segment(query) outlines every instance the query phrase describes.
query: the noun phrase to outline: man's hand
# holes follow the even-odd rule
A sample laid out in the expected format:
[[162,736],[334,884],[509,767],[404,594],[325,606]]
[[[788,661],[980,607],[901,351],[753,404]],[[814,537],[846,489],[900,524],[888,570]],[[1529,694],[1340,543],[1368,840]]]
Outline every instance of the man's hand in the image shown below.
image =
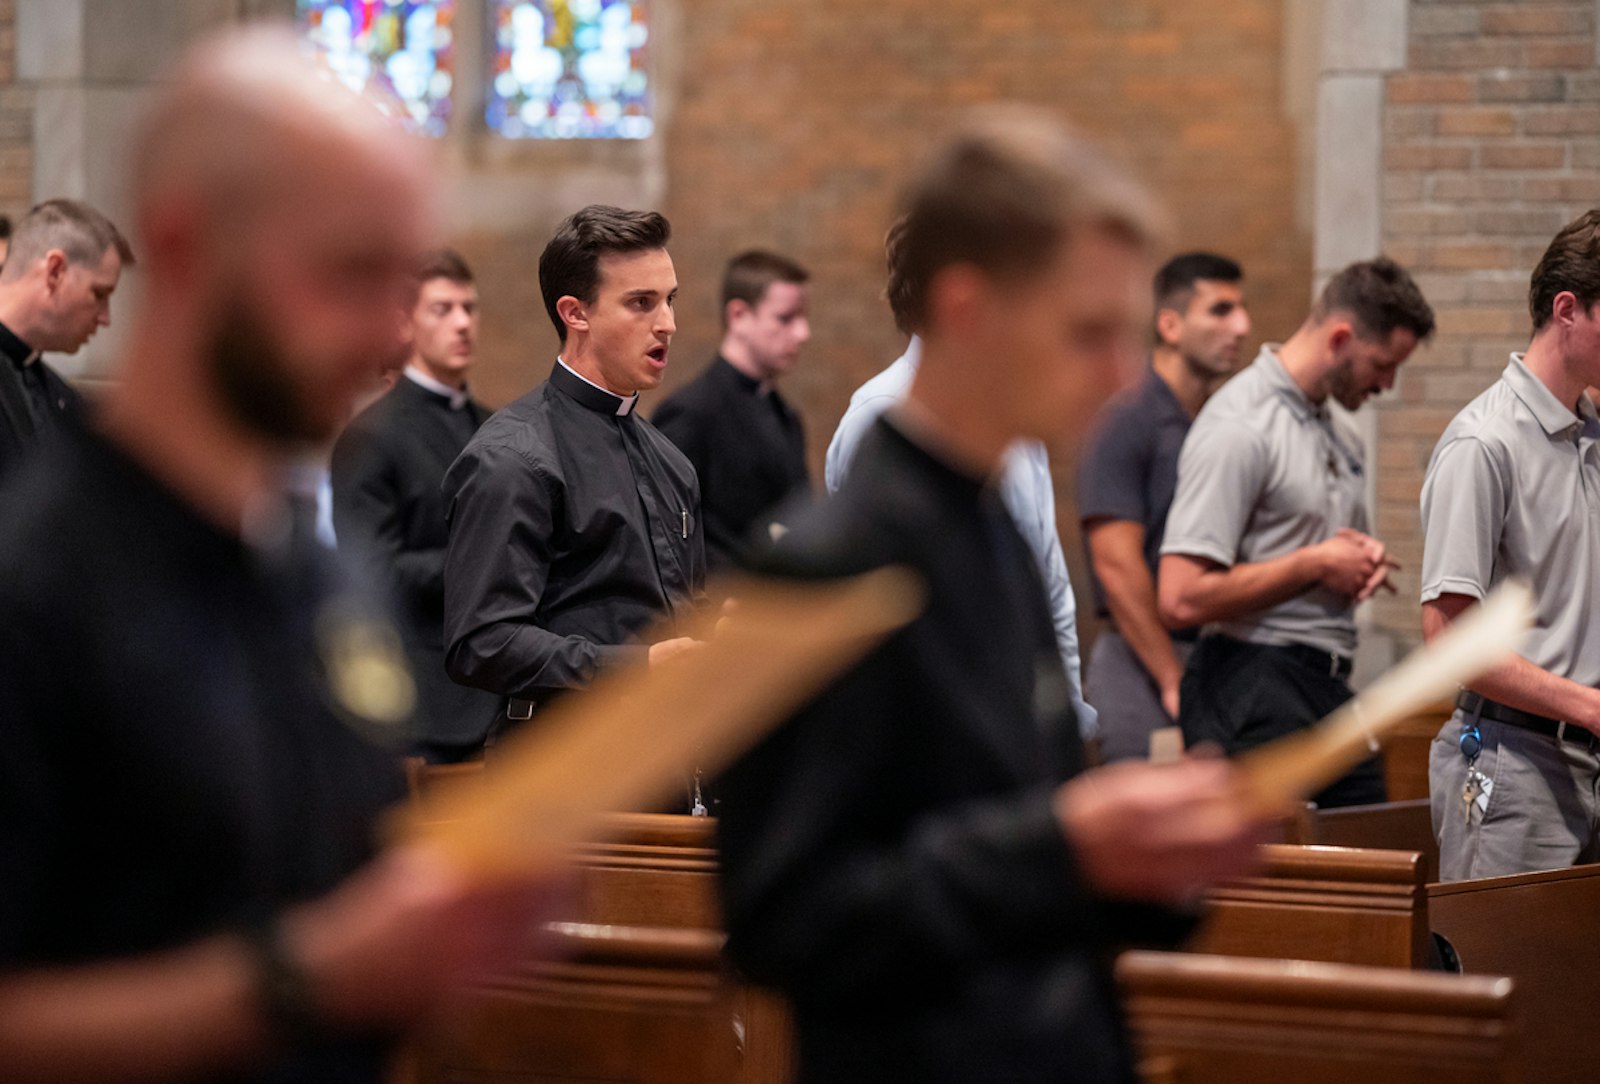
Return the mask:
[[1087,772],[1062,785],[1055,798],[1055,812],[1091,886],[1106,897],[1174,904],[1193,903],[1205,888],[1220,880],[1244,874],[1256,864],[1256,845],[1264,840],[1264,826],[1247,811],[1231,765],[1222,759],[1190,758],[1176,764],[1156,766],[1134,762],[1118,763]]
[[529,952],[538,928],[565,894],[554,878],[514,880],[485,884],[466,879],[430,850],[412,846],[380,857],[329,895],[286,913],[280,931],[290,958],[307,973],[316,1010],[332,1022],[349,1027],[392,1027],[422,1020],[473,979],[514,964]]
[[1311,548],[1317,563],[1318,582],[1329,589],[1359,600],[1377,589],[1375,575],[1380,583],[1387,575],[1385,551],[1381,541],[1349,528],[1340,528],[1334,536]]
[[679,637],[660,641],[649,646],[648,653],[648,664],[654,666],[676,656],[695,649],[702,645],[702,641],[687,637]]
[[1163,709],[1172,720],[1177,721],[1180,705],[1180,686],[1176,682],[1161,689],[1160,696]]

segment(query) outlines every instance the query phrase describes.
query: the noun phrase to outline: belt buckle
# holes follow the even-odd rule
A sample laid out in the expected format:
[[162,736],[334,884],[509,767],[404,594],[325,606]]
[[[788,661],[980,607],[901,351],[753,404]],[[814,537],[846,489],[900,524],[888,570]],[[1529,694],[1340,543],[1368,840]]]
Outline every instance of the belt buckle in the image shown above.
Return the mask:
[[530,721],[533,711],[534,705],[532,701],[515,698],[508,698],[506,713],[507,719],[511,721]]

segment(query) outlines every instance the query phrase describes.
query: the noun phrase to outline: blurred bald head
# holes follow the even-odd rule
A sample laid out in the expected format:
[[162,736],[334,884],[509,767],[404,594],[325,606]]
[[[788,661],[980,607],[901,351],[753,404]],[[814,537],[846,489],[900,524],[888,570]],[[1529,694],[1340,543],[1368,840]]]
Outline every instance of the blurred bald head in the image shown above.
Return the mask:
[[324,439],[338,426],[353,399],[393,353],[395,311],[403,304],[415,255],[431,241],[432,212],[423,146],[370,101],[349,90],[287,30],[258,27],[210,39],[186,56],[154,104],[136,144],[133,173],[136,230],[148,275],[144,306],[151,319],[174,329],[173,365],[191,366],[229,421],[259,439],[287,445]]

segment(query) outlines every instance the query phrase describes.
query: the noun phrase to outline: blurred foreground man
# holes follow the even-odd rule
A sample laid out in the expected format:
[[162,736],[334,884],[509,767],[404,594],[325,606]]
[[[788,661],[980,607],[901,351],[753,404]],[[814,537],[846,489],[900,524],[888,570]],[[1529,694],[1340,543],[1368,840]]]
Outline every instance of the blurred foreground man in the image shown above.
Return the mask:
[[300,448],[330,437],[394,344],[394,314],[427,229],[426,163],[418,146],[303,54],[289,35],[262,31],[217,40],[191,56],[155,101],[132,164],[135,216],[149,274],[116,389],[95,432],[71,432],[52,464],[17,476],[0,535],[0,898],[0,1080],[380,1081],[394,1035],[429,1012],[465,971],[520,944],[532,899],[521,886],[469,891],[434,856],[413,848],[374,857],[376,815],[403,793],[394,755],[371,740],[400,721],[409,697],[395,638],[315,545],[296,546],[283,509],[279,474]]
[[996,487],[1012,442],[1079,433],[1097,405],[1132,371],[1148,310],[1149,214],[1144,192],[1037,113],[992,114],[946,147],[912,188],[903,239],[913,313],[924,336],[923,358],[904,400],[873,424],[837,497],[795,522],[768,562],[773,573],[803,578],[836,577],[894,563],[916,570],[929,591],[925,613],[784,726],[725,777],[720,853],[731,956],[752,979],[780,988],[795,1004],[801,1081],[1132,1081],[1135,1073],[1109,971],[1110,947],[1134,939],[1163,940],[1187,928],[1186,918],[1161,906],[1191,901],[1209,881],[1247,868],[1255,833],[1234,802],[1224,761],[1118,766],[1087,773],[1041,576]]

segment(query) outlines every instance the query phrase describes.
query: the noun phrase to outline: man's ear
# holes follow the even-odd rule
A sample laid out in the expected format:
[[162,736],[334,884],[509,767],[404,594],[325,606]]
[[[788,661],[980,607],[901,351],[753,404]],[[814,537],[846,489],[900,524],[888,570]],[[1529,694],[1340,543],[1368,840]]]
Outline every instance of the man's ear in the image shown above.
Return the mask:
[[1163,344],[1170,347],[1175,346],[1181,338],[1181,333],[1183,317],[1177,310],[1165,307],[1158,310],[1156,317],[1156,325],[1158,340]]
[[927,285],[926,320],[929,329],[937,329],[947,337],[967,337],[977,333],[982,324],[988,297],[988,279],[980,269],[970,264],[950,264],[939,270]]
[[1354,329],[1349,319],[1337,319],[1330,322],[1325,332],[1326,341],[1330,351],[1336,353],[1344,347],[1354,336]]
[[586,305],[577,298],[571,295],[563,295],[556,303],[557,313],[567,327],[569,331],[581,331],[587,333],[589,329],[589,322]]
[[50,249],[44,257],[45,279],[48,288],[53,292],[58,289],[68,270],[69,266],[65,253],[59,249]]
[[750,305],[742,299],[735,298],[728,301],[724,310],[724,326],[731,329],[736,319],[744,317],[752,312]]
[[1581,306],[1575,294],[1570,291],[1561,291],[1552,300],[1551,316],[1553,322],[1566,326],[1572,324],[1582,310]]

